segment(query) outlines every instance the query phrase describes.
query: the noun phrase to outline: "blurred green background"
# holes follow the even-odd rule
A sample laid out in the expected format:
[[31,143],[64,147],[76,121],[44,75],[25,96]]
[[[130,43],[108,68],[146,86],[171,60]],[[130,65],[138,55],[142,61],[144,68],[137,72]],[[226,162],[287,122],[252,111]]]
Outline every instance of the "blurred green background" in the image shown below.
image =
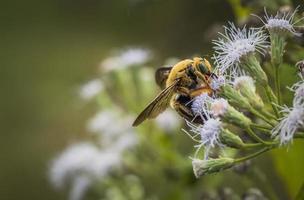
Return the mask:
[[[80,101],[77,93],[79,86],[88,80],[97,76],[98,65],[109,53],[113,49],[128,46],[142,46],[151,49],[154,55],[151,65],[157,67],[163,64],[163,60],[172,56],[182,58],[190,57],[195,54],[203,55],[207,57],[211,56],[211,39],[215,39],[216,33],[224,23],[237,20],[241,22],[250,10],[242,6],[252,6],[252,10],[260,10],[262,6],[258,1],[218,0],[190,0],[184,1],[170,0],[164,1],[156,0],[52,0],[36,1],[1,1],[0,22],[1,26],[0,31],[1,51],[0,68],[1,108],[0,112],[1,126],[0,149],[0,199],[42,199],[49,200],[66,199],[64,195],[53,190],[47,178],[47,171],[51,159],[65,148],[67,144],[87,137],[85,122],[94,112],[95,106],[86,106]],[[285,159],[277,159],[282,176],[278,178],[290,182],[293,195],[300,185],[300,180],[292,177],[299,176],[304,177],[304,173],[298,174],[300,163],[304,164],[302,143],[291,148],[287,154],[286,149],[276,152]],[[286,176],[284,162],[289,162],[289,176]],[[283,2],[274,3],[270,1],[274,8]]]

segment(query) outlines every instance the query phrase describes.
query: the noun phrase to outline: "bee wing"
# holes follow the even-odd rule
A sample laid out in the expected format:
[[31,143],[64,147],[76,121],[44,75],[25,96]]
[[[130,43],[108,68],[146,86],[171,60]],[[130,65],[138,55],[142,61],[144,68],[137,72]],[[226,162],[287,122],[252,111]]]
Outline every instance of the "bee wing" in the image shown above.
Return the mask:
[[139,115],[133,123],[132,126],[137,126],[143,122],[144,120],[154,118],[158,116],[161,113],[169,106],[170,102],[171,99],[176,90],[177,84],[179,80],[176,80],[175,82],[166,88],[159,94],[157,96]]
[[156,72],[155,73],[155,80],[157,84],[158,84],[161,89],[164,89],[166,86],[166,81],[171,71],[172,67],[172,66],[170,67],[162,67],[158,68]]

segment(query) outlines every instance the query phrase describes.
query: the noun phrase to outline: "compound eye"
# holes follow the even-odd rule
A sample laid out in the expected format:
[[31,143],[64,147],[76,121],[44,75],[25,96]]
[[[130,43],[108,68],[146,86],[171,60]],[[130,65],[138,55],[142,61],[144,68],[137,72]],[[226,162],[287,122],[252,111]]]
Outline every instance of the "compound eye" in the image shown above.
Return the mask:
[[201,73],[206,74],[209,72],[208,68],[202,63],[204,62],[200,62],[198,65],[198,68]]

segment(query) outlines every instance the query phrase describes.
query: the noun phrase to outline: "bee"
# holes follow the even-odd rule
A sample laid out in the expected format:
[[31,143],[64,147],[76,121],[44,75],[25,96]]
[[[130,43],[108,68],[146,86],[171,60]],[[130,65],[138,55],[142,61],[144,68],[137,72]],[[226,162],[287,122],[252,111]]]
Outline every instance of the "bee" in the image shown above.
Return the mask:
[[[134,122],[132,126],[137,126],[147,119],[151,119],[156,117],[166,109],[169,105],[178,112],[178,114],[186,119],[194,121],[195,117],[191,109],[191,100],[195,97],[201,94],[206,93],[211,95],[213,91],[209,85],[211,76],[212,77],[216,75],[212,73],[212,69],[210,63],[205,59],[197,57],[191,59],[186,59],[179,62],[172,67],[166,67],[160,68],[156,71],[155,76],[156,81],[159,86],[163,89],[155,98],[138,116]],[[201,121],[203,119],[196,119]]]

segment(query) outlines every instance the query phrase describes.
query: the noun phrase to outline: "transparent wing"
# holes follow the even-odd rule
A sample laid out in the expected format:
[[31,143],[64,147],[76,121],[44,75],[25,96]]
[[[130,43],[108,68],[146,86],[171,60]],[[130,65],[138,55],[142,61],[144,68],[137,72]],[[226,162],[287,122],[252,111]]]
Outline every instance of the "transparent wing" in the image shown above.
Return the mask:
[[171,99],[176,90],[177,84],[179,80],[176,80],[173,84],[166,88],[159,94],[157,96],[139,115],[134,122],[132,126],[137,126],[143,122],[144,120],[154,118],[158,116],[161,113],[169,106],[170,102]]
[[161,67],[160,69],[159,67],[155,73],[155,79],[156,83],[160,86],[161,89],[164,89],[166,86],[166,81],[172,69],[172,67]]

